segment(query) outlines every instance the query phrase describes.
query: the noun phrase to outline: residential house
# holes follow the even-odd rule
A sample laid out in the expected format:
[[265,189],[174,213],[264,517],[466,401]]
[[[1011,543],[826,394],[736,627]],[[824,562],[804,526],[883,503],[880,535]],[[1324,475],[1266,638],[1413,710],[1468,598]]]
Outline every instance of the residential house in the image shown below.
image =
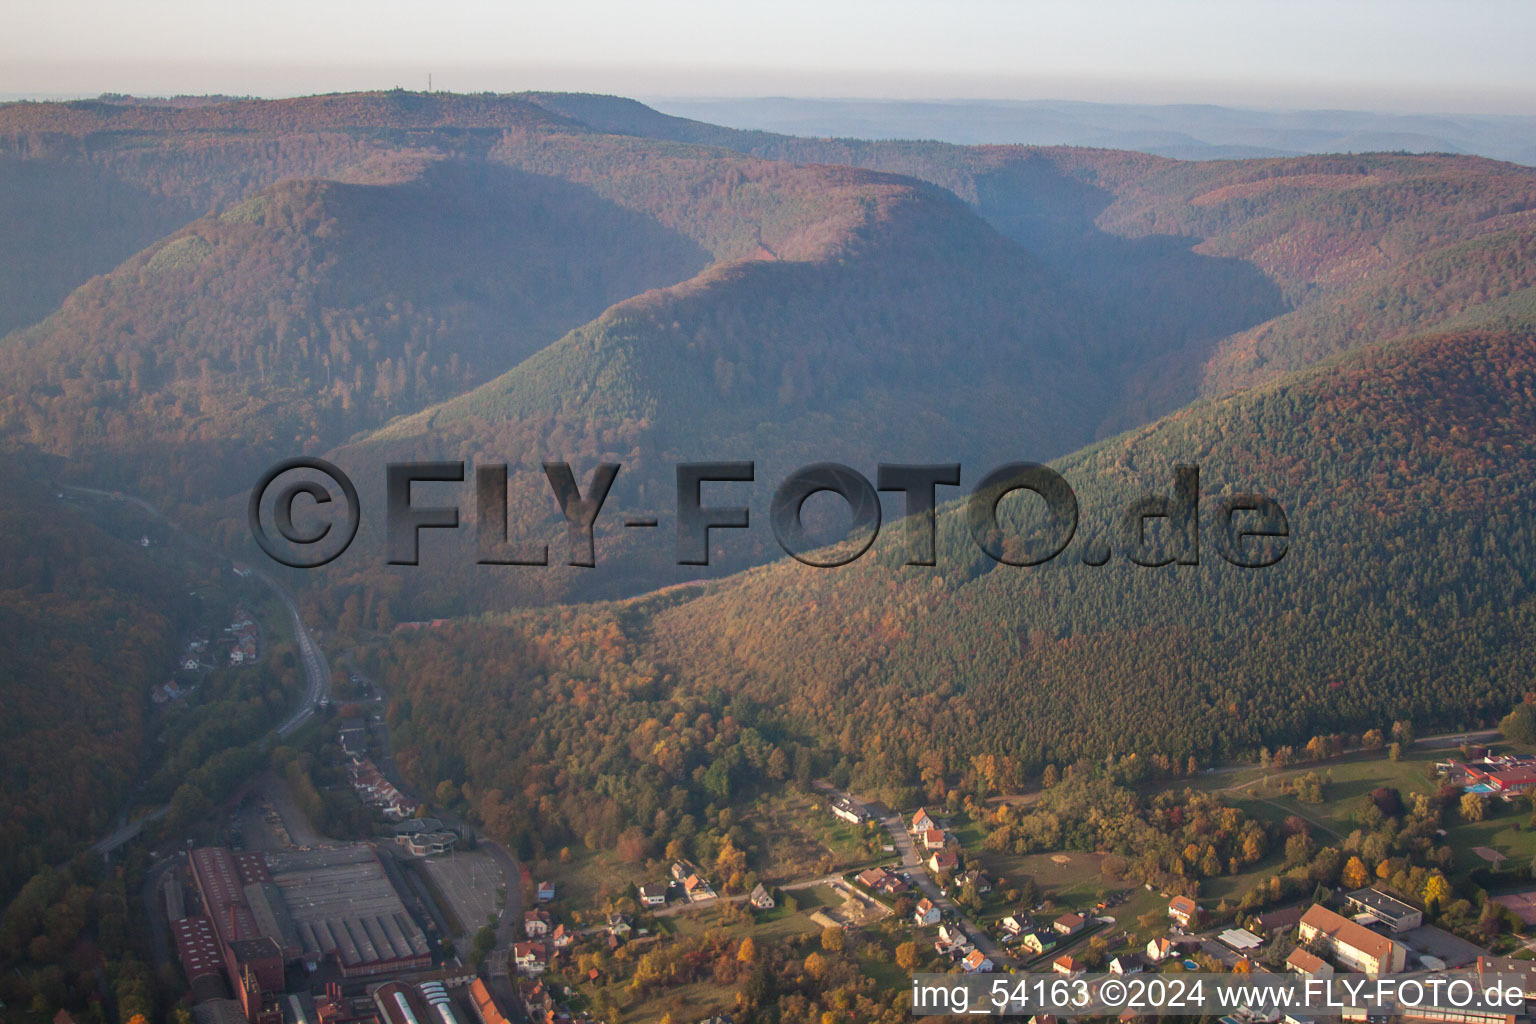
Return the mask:
[[846,798],[839,798],[833,800],[830,806],[834,816],[848,823],[858,825],[869,819],[870,815],[861,806]]
[[955,879],[956,885],[961,888],[968,884],[972,886],[977,895],[985,895],[991,892],[993,888],[989,878],[981,871],[977,869],[972,869],[964,872]]
[[1058,917],[1053,923],[1053,927],[1056,933],[1065,936],[1073,936],[1082,932],[1087,927],[1087,921],[1083,915],[1073,912],[1069,912]]
[[1027,918],[1016,915],[1009,915],[1001,920],[1000,924],[1004,931],[1012,935],[1018,935],[1023,933],[1028,926]]
[[1301,943],[1316,943],[1326,950],[1344,967],[1372,975],[1403,971],[1406,960],[1406,948],[1401,944],[1342,916],[1319,904],[1315,904],[1304,915],[1297,931]]
[[953,873],[959,866],[959,861],[956,853],[946,849],[942,849],[933,853],[927,862],[930,869],[935,873]]
[[1302,947],[1298,946],[1291,952],[1286,961],[1286,967],[1295,973],[1307,978],[1322,978],[1331,976],[1335,973],[1333,967],[1319,957]]
[[686,895],[692,901],[702,900],[715,897],[715,893],[707,881],[697,874],[692,874],[683,879],[683,887]]
[[926,926],[937,924],[940,920],[941,915],[939,910],[933,902],[925,897],[918,902],[914,910],[914,923],[919,926]]
[[1052,968],[1054,972],[1072,977],[1084,971],[1083,963],[1071,955],[1065,954],[1055,958],[1052,962]]
[[548,956],[544,944],[540,942],[520,942],[513,945],[513,959],[516,969],[526,974],[541,974],[547,967]]
[[856,881],[872,891],[886,895],[894,895],[905,890],[908,884],[898,876],[879,867],[867,869],[856,876]]
[[1059,944],[1059,937],[1053,932],[1030,931],[1021,939],[1021,945],[1036,955],[1041,955],[1054,949]]
[[1198,923],[1200,913],[1198,905],[1191,897],[1180,895],[1172,898],[1169,902],[1167,912],[1170,919],[1180,926],[1186,928]]
[[549,902],[555,900],[556,888],[554,883],[550,881],[539,882],[537,890],[537,900],[541,903]]
[[665,906],[667,899],[668,885],[664,882],[654,882],[641,885],[638,889],[639,902],[642,906],[651,907]]
[[752,890],[749,896],[749,901],[754,908],[762,910],[774,909],[775,901],[773,897],[760,882]]
[[566,949],[574,943],[574,934],[562,923],[556,926],[551,934],[550,941],[552,946],[558,950]]
[[962,960],[962,967],[968,973],[981,973],[990,972],[994,967],[993,962],[978,950],[973,950]]
[[551,917],[548,911],[536,909],[524,912],[524,923],[523,927],[525,936],[531,939],[541,937],[549,933],[551,924]]
[[938,937],[941,942],[947,945],[953,945],[967,942],[967,936],[958,926],[947,923],[940,923],[938,931]]
[[930,851],[943,849],[946,844],[946,838],[943,830],[932,828],[920,833],[924,849]]
[[1258,931],[1266,935],[1270,935],[1283,931],[1290,931],[1298,926],[1304,911],[1304,907],[1296,906],[1283,908],[1267,912],[1258,916]]
[[936,827],[935,822],[924,808],[919,808],[912,818],[910,831],[915,834],[920,835]]
[[1145,949],[1147,958],[1154,963],[1160,963],[1173,957],[1177,952],[1177,945],[1173,940],[1165,936],[1160,936],[1149,941]]
[[1109,974],[1126,975],[1140,973],[1146,968],[1145,962],[1138,956],[1134,954],[1124,954],[1112,958],[1108,965]]

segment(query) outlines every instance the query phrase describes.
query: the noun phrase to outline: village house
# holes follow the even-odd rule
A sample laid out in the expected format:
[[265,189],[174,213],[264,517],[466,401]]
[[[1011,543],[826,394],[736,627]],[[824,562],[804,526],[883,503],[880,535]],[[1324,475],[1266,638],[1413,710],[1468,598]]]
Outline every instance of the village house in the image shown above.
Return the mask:
[[1057,933],[1064,936],[1073,936],[1079,934],[1086,928],[1087,922],[1083,915],[1073,912],[1069,912],[1055,919],[1052,926]]
[[921,835],[937,826],[934,821],[924,808],[919,808],[912,818],[910,830],[913,834]]
[[930,869],[935,873],[953,872],[960,866],[957,854],[950,850],[944,849],[934,852],[927,862]]
[[551,934],[550,943],[556,950],[564,950],[574,943],[574,936],[562,922],[556,926]]
[[1169,903],[1167,911],[1169,918],[1181,927],[1188,928],[1194,923],[1198,923],[1199,915],[1199,907],[1193,899],[1186,896],[1180,895],[1172,898]]
[[1011,914],[1003,918],[999,923],[1003,930],[1011,935],[1018,935],[1024,932],[1027,926],[1027,919],[1016,915]]
[[1140,973],[1145,969],[1145,964],[1140,957],[1134,954],[1124,954],[1112,958],[1108,965],[1109,974],[1126,975]]
[[986,875],[978,869],[970,869],[956,877],[955,881],[956,887],[962,889],[967,885],[971,885],[977,895],[986,895],[992,891],[992,884]]
[[616,912],[606,914],[605,926],[608,933],[616,938],[625,939],[631,932],[632,926],[627,914]]
[[548,934],[550,930],[551,917],[547,910],[536,909],[525,912],[523,928],[525,935],[529,938],[537,938]]
[[775,901],[773,897],[760,882],[752,890],[749,896],[749,901],[754,908],[761,910],[774,909]]
[[639,886],[638,891],[639,902],[645,907],[656,907],[665,906],[667,899],[668,885],[664,882],[653,882]]
[[1325,949],[1344,967],[1371,975],[1398,972],[1405,968],[1406,948],[1389,938],[1352,921],[1316,903],[1304,915],[1297,931],[1301,943],[1315,944]]
[[1145,949],[1147,958],[1154,963],[1160,963],[1175,956],[1177,952],[1177,945],[1173,940],[1165,936],[1160,936],[1149,941]]
[[1053,950],[1058,944],[1060,938],[1053,932],[1030,931],[1026,933],[1021,941],[1021,945],[1036,955],[1040,955]]
[[696,874],[692,874],[683,879],[683,889],[690,901],[695,901],[712,898],[716,895],[708,882]]
[[538,902],[543,903],[555,900],[556,890],[554,883],[549,881],[539,882],[536,894]]
[[1068,954],[1064,954],[1052,960],[1052,968],[1054,972],[1072,977],[1082,972],[1084,968],[1082,962]]
[[994,967],[993,962],[978,950],[972,950],[962,962],[963,969],[968,973],[981,973],[990,972]]
[[521,942],[513,945],[513,959],[516,969],[521,972],[529,974],[542,974],[547,965],[547,952],[543,943],[539,942]]
[[906,882],[898,876],[881,868],[876,867],[867,869],[856,876],[856,881],[872,891],[885,895],[895,895],[905,891],[908,887]]
[[936,905],[927,898],[923,898],[917,904],[914,910],[914,923],[919,926],[926,926],[937,924],[941,917],[940,912]]
[[935,827],[924,831],[921,835],[922,841],[925,849],[930,851],[943,849],[946,844],[946,838],[943,831]]
[[1286,967],[1293,972],[1307,978],[1319,978],[1328,977],[1334,975],[1334,969],[1322,959],[1304,948],[1299,946],[1291,952],[1286,961]]
[[869,820],[870,816],[861,806],[846,798],[839,797],[833,800],[830,806],[834,816],[847,823],[857,825]]

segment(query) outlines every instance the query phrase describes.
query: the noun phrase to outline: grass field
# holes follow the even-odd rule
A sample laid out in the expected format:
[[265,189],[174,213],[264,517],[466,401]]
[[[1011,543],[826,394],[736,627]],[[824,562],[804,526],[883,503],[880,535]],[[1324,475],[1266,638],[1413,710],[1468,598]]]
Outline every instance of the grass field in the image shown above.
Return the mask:
[[881,856],[880,845],[884,834],[877,829],[854,826],[832,817],[823,797],[795,793],[781,793],[760,799],[743,815],[743,822],[756,832],[764,852],[758,869],[761,879],[771,884],[781,884],[869,863]]
[[609,900],[621,898],[627,893],[629,885],[662,880],[666,873],[662,868],[648,873],[644,866],[626,863],[607,850],[594,852],[580,846],[572,846],[565,858],[553,857],[547,864],[535,869],[535,882],[550,880],[555,882],[558,904],[572,909],[573,915],[580,914],[582,924],[596,912],[601,911]]

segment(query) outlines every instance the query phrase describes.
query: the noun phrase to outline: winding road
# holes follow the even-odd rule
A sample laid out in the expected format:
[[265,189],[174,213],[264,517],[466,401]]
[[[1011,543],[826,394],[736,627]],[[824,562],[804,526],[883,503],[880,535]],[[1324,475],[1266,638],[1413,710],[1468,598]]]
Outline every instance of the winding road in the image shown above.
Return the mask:
[[[273,592],[288,612],[306,679],[306,688],[298,707],[275,731],[279,737],[287,737],[311,718],[322,700],[330,696],[331,672],[320,647],[303,621],[295,599],[278,581],[260,569],[250,569],[251,575]],[[199,540],[183,531],[159,509],[142,498],[122,493],[74,486],[62,486],[62,491],[81,496],[131,504],[181,537],[185,543],[217,560],[221,565],[228,562],[228,557],[211,550]],[[167,804],[123,825],[91,847],[91,852],[105,856],[138,836],[145,823],[157,820],[170,811]]]

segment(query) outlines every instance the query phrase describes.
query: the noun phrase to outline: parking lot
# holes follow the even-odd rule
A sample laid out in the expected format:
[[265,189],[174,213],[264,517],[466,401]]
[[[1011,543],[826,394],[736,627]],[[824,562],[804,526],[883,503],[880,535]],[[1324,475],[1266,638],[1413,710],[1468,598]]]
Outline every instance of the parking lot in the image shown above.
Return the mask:
[[472,935],[487,922],[487,915],[497,914],[496,891],[506,884],[496,863],[487,853],[479,850],[455,852],[418,861],[419,865],[449,904],[448,908],[464,927],[466,935]]

